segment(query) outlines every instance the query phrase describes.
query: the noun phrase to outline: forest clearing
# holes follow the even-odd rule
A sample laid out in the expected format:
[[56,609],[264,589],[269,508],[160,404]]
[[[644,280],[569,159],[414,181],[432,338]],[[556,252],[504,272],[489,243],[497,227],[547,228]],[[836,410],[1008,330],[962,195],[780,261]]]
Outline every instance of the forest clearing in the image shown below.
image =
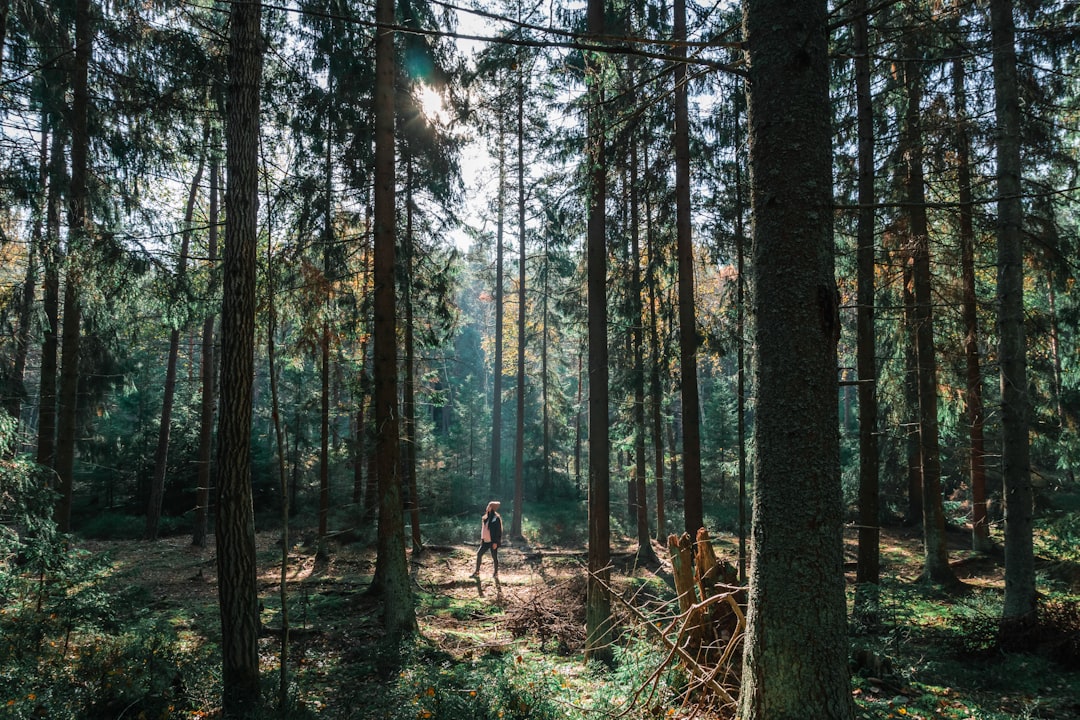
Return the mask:
[[[476,546],[432,543],[410,567],[421,637],[400,653],[385,645],[378,601],[366,595],[376,559],[362,543],[334,543],[323,560],[303,541],[291,549],[288,584],[291,625],[291,704],[284,715],[268,709],[263,717],[324,718],[335,720],[657,718],[731,718],[730,710],[701,690],[687,693],[688,678],[662,645],[627,611],[620,611],[616,663],[613,669],[584,664],[584,548],[536,545],[504,547],[498,584],[486,564],[478,581],[470,578]],[[219,718],[217,600],[213,549],[193,547],[185,536],[156,540],[77,540],[75,545],[101,573],[66,599],[52,592],[40,607],[7,605],[0,618],[6,645],[0,662],[1,718]],[[882,625],[872,632],[852,625],[851,653],[857,717],[980,720],[1080,718],[1080,561],[1040,554],[1039,571],[1058,614],[1031,653],[1004,654],[996,649],[995,635],[1003,582],[1001,554],[979,555],[966,548],[970,530],[950,530],[954,566],[967,589],[956,595],[922,583],[919,528],[895,527],[883,529]],[[261,630],[259,646],[266,693],[278,677],[280,644],[280,534],[266,530],[257,534]],[[614,590],[656,618],[671,616],[675,603],[670,561],[654,568],[634,567],[635,545],[626,539],[614,545]],[[723,535],[713,540],[721,561],[734,558],[737,539]],[[855,558],[857,533],[848,528],[845,556]]]

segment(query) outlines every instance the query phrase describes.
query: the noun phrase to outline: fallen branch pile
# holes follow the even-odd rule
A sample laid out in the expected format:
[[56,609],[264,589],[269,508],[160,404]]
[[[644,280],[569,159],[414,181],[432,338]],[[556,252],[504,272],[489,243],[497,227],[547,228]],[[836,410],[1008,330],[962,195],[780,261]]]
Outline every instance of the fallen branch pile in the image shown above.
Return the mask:
[[669,650],[665,660],[639,688],[636,697],[655,686],[664,671],[675,661],[680,664],[690,680],[685,699],[687,703],[701,705],[720,705],[720,711],[733,715],[740,678],[743,636],[745,628],[745,589],[736,585],[737,579],[731,567],[718,562],[706,529],[698,530],[696,545],[687,534],[669,536],[668,543],[680,611],[665,626],[649,619],[640,609],[616,594],[611,594]]

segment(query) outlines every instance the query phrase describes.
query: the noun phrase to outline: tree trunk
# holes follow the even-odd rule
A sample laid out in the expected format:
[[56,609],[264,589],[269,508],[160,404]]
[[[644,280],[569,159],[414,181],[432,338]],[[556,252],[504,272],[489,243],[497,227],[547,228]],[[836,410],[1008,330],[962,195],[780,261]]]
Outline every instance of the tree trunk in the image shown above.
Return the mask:
[[[334,243],[333,212],[333,169],[330,139],[333,135],[333,123],[328,123],[324,162],[326,181],[322,259],[323,282],[326,291],[323,310],[324,314],[319,345],[320,401],[319,497],[317,554],[324,557],[327,551],[325,543],[327,533],[330,502],[330,452],[330,360],[331,330],[329,322],[332,300],[332,248]],[[333,94],[332,74],[327,92]]]
[[636,519],[638,543],[638,560],[642,563],[656,564],[658,560],[651,544],[646,489],[645,391],[644,344],[644,310],[642,300],[641,252],[640,241],[640,204],[638,174],[638,138],[633,138],[630,147],[630,201],[631,279],[630,297],[632,306],[633,393],[634,475],[636,486]]
[[1000,627],[1002,643],[1007,647],[1022,647],[1032,641],[1030,630],[1037,620],[1037,600],[1033,545],[1033,490],[1031,480],[1029,437],[1029,407],[1024,320],[1023,226],[1020,110],[1012,0],[990,0],[997,135],[998,224],[997,231],[999,317],[998,322],[1001,396],[1003,485],[1005,502],[1005,594]]
[[[144,534],[145,540],[156,540],[158,536],[167,473],[168,455],[171,431],[171,418],[175,393],[181,327],[175,327],[171,330],[163,392],[163,397],[157,444],[154,459],[154,468]],[[195,206],[205,167],[208,148],[210,128],[209,123],[204,127],[203,146],[187,198],[181,244],[175,279],[178,296],[183,297],[183,286],[186,279],[187,265]]]
[[[837,406],[837,345],[840,335],[839,302],[833,263],[831,156],[827,9],[825,0],[804,1],[795,6],[785,0],[749,0],[745,6],[745,36],[749,52],[749,142],[752,177],[754,298],[757,389],[751,571],[744,661],[738,715],[745,720],[805,717],[808,707],[821,716],[842,720],[855,717],[849,675],[843,571],[842,517]],[[799,418],[799,432],[792,433],[792,417]]]
[[[376,69],[374,115],[375,130],[374,271],[374,375],[375,449],[379,502],[377,557],[372,589],[382,595],[385,630],[391,639],[413,634],[417,627],[406,557],[400,486],[397,368],[395,274],[395,122],[395,64],[394,32],[378,28],[376,32]],[[394,0],[376,0],[376,20],[383,29],[395,24]]]
[[917,371],[924,541],[924,578],[936,583],[951,585],[958,582],[948,562],[941,478],[938,414],[936,351],[934,337],[933,302],[931,286],[930,250],[923,171],[923,142],[921,106],[923,91],[921,52],[913,35],[905,45],[904,81],[907,98],[907,107],[902,135],[906,165],[906,197],[908,204],[908,215]]
[[[213,425],[215,410],[215,400],[216,370],[214,345],[215,315],[211,312],[204,320],[202,328],[200,426],[199,440],[195,520],[192,543],[198,547],[205,547],[208,529],[208,512],[212,474]],[[217,260],[219,210],[219,183],[220,175],[219,158],[216,149],[219,143],[215,140],[211,153],[210,174],[207,264],[212,268]],[[216,281],[212,281],[209,289],[212,294],[216,286]],[[211,279],[217,275],[212,272]]]
[[912,272],[909,248],[904,248],[901,254],[903,286],[902,290],[905,345],[903,349],[905,366],[904,385],[904,407],[908,420],[904,427],[905,431],[905,446],[907,477],[908,507],[906,520],[908,524],[923,524],[923,514],[921,444],[918,422],[919,392],[916,340],[915,303],[913,291]]
[[89,67],[92,51],[93,34],[90,0],[77,0],[75,7],[75,43],[72,70],[72,103],[70,115],[71,147],[71,172],[68,202],[68,228],[69,236],[63,322],[63,337],[58,405],[55,468],[59,483],[59,496],[55,517],[58,530],[65,533],[70,531],[80,364],[82,312],[81,287],[82,280],[80,264],[89,260],[85,255],[90,252],[87,180],[88,176],[89,138],[88,120],[90,108],[89,83]]
[[501,471],[502,439],[502,391],[503,369],[503,320],[504,246],[505,202],[504,198],[506,186],[505,133],[503,113],[500,107],[498,111],[498,180],[497,203],[496,256],[495,294],[494,300],[495,326],[493,369],[491,463],[490,472],[490,499],[496,499],[502,490]]
[[[676,222],[677,236],[681,393],[683,416],[683,473],[685,530],[693,537],[704,524],[702,501],[701,470],[700,416],[696,356],[699,341],[696,324],[694,278],[694,257],[691,230],[689,123],[688,102],[688,77],[686,63],[680,63],[675,65],[675,90],[674,94],[675,116],[674,134],[676,187]],[[686,39],[686,0],[674,0],[674,42],[679,43],[672,53],[679,57],[686,57],[686,47],[682,44]]]
[[226,223],[221,331],[221,393],[218,436],[215,530],[222,639],[223,681],[223,710],[226,717],[243,717],[256,714],[261,706],[258,645],[259,618],[251,473],[251,449],[254,361],[254,326],[256,310],[256,288],[260,114],[260,88],[262,68],[261,31],[261,4],[249,0],[233,3],[230,13],[226,131],[227,158]]
[[958,51],[952,62],[954,103],[956,115],[956,139],[961,260],[962,280],[962,315],[965,332],[964,351],[966,362],[966,411],[969,428],[969,476],[972,498],[972,546],[974,551],[987,552],[992,549],[987,514],[984,429],[985,417],[978,340],[979,336],[974,259],[975,235],[973,217],[973,197],[971,176],[969,122],[967,115],[964,60]]
[[880,505],[876,382],[877,384],[875,328],[875,187],[874,137],[869,48],[869,18],[865,0],[857,0],[853,7],[854,23],[858,137],[858,195],[859,211],[857,229],[857,358],[859,420],[859,523],[855,605],[855,614],[864,624],[877,625],[880,573]]
[[526,337],[526,277],[527,257],[526,250],[524,164],[524,80],[522,63],[518,62],[517,72],[517,125],[516,129],[517,143],[517,192],[518,216],[517,220],[519,255],[518,272],[518,319],[516,416],[513,517],[509,536],[516,541],[522,538],[522,524],[524,481],[523,477],[524,463],[525,391],[526,380],[525,361]]
[[58,362],[59,300],[59,235],[60,229],[59,210],[61,199],[60,187],[65,173],[63,135],[57,127],[53,127],[50,152],[48,188],[46,202],[46,221],[44,242],[41,249],[43,272],[43,306],[44,322],[39,383],[39,396],[38,439],[36,460],[39,465],[52,468],[55,462],[57,407],[56,403]]
[[[664,485],[665,471],[663,420],[663,394],[661,380],[661,371],[664,361],[664,356],[659,339],[659,315],[657,305],[657,284],[656,273],[658,249],[653,225],[650,195],[647,190],[644,197],[645,207],[646,242],[648,258],[645,282],[648,288],[649,299],[650,357],[650,399],[654,456],[654,480],[656,487],[656,511],[657,521],[656,540],[665,543],[668,535],[666,526]],[[648,156],[648,143],[643,148],[643,158],[647,174],[650,170]]]
[[403,460],[408,498],[407,508],[409,513],[413,556],[417,556],[422,550],[422,544],[416,471],[417,443],[416,432],[415,387],[416,360],[415,355],[415,322],[412,289],[414,245],[413,228],[413,173],[412,156],[406,156],[406,223],[404,243],[404,263],[405,277],[403,287],[405,318],[404,340],[405,344],[405,379],[403,391],[403,425],[404,429]]
[[[586,160],[589,170],[587,232],[587,291],[589,410],[589,541],[585,657],[607,663],[612,662],[611,603],[608,587],[610,576],[610,499],[607,315],[607,255],[605,206],[606,198],[606,163],[602,73],[597,58],[589,57],[586,70],[588,105]],[[605,0],[587,0],[587,32],[599,36],[605,32]]]

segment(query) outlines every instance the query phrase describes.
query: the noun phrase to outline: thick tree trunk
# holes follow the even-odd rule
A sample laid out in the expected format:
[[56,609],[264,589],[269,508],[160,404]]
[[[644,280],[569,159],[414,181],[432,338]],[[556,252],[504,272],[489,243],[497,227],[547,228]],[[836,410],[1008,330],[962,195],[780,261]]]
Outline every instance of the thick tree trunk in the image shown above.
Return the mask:
[[[613,657],[611,643],[611,602],[608,585],[610,577],[610,495],[608,379],[607,310],[607,255],[605,206],[607,180],[603,104],[603,79],[596,58],[589,58],[587,69],[588,115],[586,161],[589,169],[587,235],[587,292],[589,404],[589,541],[585,657],[609,663]],[[587,0],[587,27],[589,34],[600,36],[605,32],[605,0]]]
[[[842,522],[837,404],[837,343],[840,335],[839,302],[833,263],[831,156],[827,9],[825,0],[808,0],[794,5],[786,0],[748,0],[744,16],[749,58],[749,141],[752,175],[754,298],[757,389],[751,570],[744,663],[738,713],[742,720],[800,718],[809,711],[836,720],[854,718],[849,672],[843,571]],[[792,433],[792,419],[797,417],[799,430]]]
[[387,29],[395,23],[394,0],[376,0],[376,19],[380,26],[376,31],[375,139],[374,260],[374,405],[376,434],[374,451],[378,484],[379,509],[376,569],[371,588],[382,595],[385,631],[392,638],[413,634],[417,627],[404,544],[405,540],[400,487],[395,274],[395,230],[396,212],[395,193],[395,60],[394,33]]
[[[701,476],[700,408],[696,358],[699,341],[696,323],[694,277],[694,256],[691,228],[689,124],[688,99],[688,76],[686,63],[680,63],[675,66],[675,89],[674,94],[675,116],[674,133],[676,188],[676,224],[677,236],[681,393],[683,414],[682,433],[683,444],[684,502],[685,529],[693,538],[704,523],[703,514]],[[686,38],[686,0],[674,0],[674,41],[681,44]],[[672,51],[676,56],[686,57],[686,47],[680,44]]]
[[858,194],[859,210],[857,230],[857,356],[859,424],[859,533],[856,580],[855,613],[864,623],[877,624],[880,571],[880,504],[876,382],[875,301],[875,176],[873,115],[868,34],[869,28],[866,0],[857,0],[852,9],[854,21],[858,140]]
[[63,338],[58,403],[55,469],[59,485],[59,496],[55,517],[58,530],[67,533],[70,529],[80,366],[82,312],[80,264],[87,261],[86,254],[90,252],[87,180],[88,176],[89,140],[88,120],[90,108],[89,83],[89,67],[92,51],[93,29],[91,25],[91,3],[87,0],[78,0],[75,6],[75,44],[72,71],[72,102],[69,122],[71,134],[71,172],[68,202],[68,250],[63,322]]
[[1033,490],[1031,480],[1029,437],[1029,407],[1024,320],[1023,226],[1020,112],[1012,0],[990,0],[997,136],[998,223],[997,232],[999,319],[999,344],[1002,432],[1002,463],[1005,504],[1005,592],[1001,623],[1002,642],[1007,647],[1021,647],[1031,642],[1030,630],[1036,621],[1037,600],[1033,545]]
[[[209,504],[212,476],[213,425],[215,412],[215,398],[216,372],[214,335],[216,315],[210,312],[203,321],[202,335],[200,380],[201,384],[200,421],[195,518],[192,545],[204,548],[208,531]],[[218,247],[219,199],[220,164],[216,148],[219,144],[215,141],[211,152],[210,173],[207,263],[212,267],[216,263]],[[210,292],[216,288],[216,281],[212,281]]]
[[923,142],[921,105],[923,93],[921,50],[915,43],[913,36],[905,45],[904,79],[907,98],[907,107],[902,135],[906,165],[906,193],[908,205],[908,215],[917,371],[924,538],[924,578],[937,583],[952,585],[957,581],[948,561],[941,479],[938,414],[936,349],[935,345],[929,233],[926,211],[925,186],[923,172]]
[[222,319],[221,396],[218,437],[215,531],[222,638],[223,684],[223,710],[226,717],[243,717],[255,714],[261,705],[258,646],[258,600],[251,472],[251,449],[254,361],[254,327],[256,308],[256,250],[259,200],[258,196],[260,116],[260,89],[262,68],[261,5],[251,0],[244,0],[231,5],[226,128],[227,180],[225,203],[228,215],[224,251]]
[[904,403],[908,421],[904,426],[908,506],[906,520],[908,524],[923,524],[923,514],[921,445],[918,423],[919,391],[915,325],[915,306],[912,277],[912,267],[909,249],[905,248],[901,254],[903,285],[902,291],[903,303],[903,314],[905,345],[903,349],[905,373],[904,378]]
[[958,53],[952,62],[954,104],[956,115],[956,140],[959,212],[959,236],[961,252],[962,292],[962,315],[965,333],[964,350],[966,365],[966,413],[969,426],[969,476],[972,500],[972,546],[974,551],[987,552],[994,547],[990,539],[987,512],[984,427],[985,421],[982,381],[978,340],[979,336],[974,258],[975,234],[973,216],[973,198],[970,159],[969,121],[967,115],[964,60]]
[[[163,389],[163,397],[157,444],[154,459],[154,468],[143,539],[155,540],[158,536],[166,480],[171,429],[171,419],[175,393],[179,345],[181,328],[175,326],[171,331],[166,366],[166,373]],[[183,296],[182,288],[186,278],[188,256],[192,232],[195,205],[205,168],[210,129],[208,123],[204,129],[203,147],[188,194],[185,210],[181,244],[175,279],[176,287],[181,289],[179,296]]]

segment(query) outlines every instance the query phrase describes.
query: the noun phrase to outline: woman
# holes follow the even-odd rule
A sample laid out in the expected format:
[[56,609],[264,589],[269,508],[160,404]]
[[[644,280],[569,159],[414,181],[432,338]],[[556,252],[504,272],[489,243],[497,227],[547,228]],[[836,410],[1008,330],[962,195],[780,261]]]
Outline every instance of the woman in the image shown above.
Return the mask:
[[497,510],[501,503],[497,501],[491,501],[487,506],[485,513],[482,517],[481,545],[477,553],[475,572],[469,577],[478,578],[484,552],[490,549],[490,552],[494,566],[493,578],[498,578],[499,563],[497,550],[501,543],[502,527],[502,520]]

